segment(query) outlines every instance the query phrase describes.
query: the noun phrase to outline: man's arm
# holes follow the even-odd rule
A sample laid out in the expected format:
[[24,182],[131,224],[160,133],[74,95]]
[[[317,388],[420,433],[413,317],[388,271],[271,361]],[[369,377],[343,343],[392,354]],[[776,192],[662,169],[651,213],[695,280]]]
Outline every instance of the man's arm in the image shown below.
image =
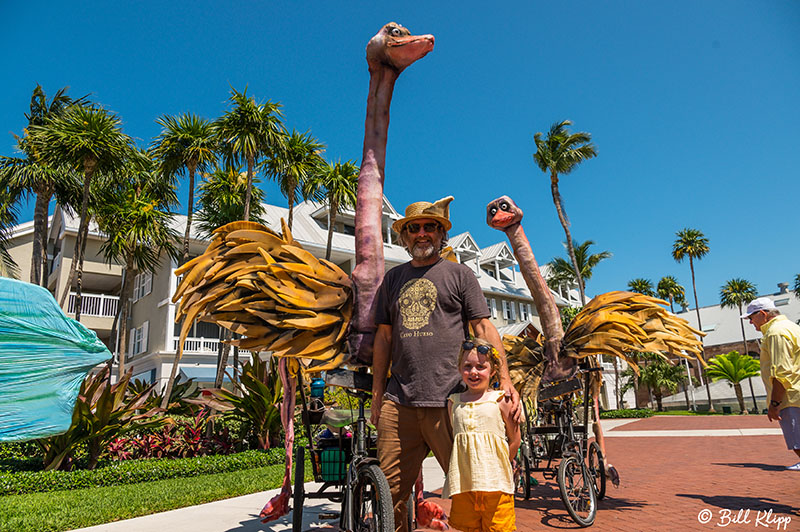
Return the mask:
[[377,427],[385,389],[391,355],[392,326],[387,324],[379,324],[377,329],[373,346],[373,377],[371,411],[370,422]]
[[785,389],[782,383],[774,377],[772,379],[772,390],[767,414],[770,421],[780,421],[781,419],[778,406],[774,406],[773,402],[781,403],[785,395]]
[[470,320],[470,324],[475,332],[476,336],[484,339],[488,341],[497,349],[500,362],[500,374],[499,378],[501,387],[505,392],[506,397],[511,400],[512,406],[512,417],[518,424],[521,419],[521,409],[519,403],[519,395],[511,382],[507,364],[506,355],[499,333],[491,321],[487,318],[478,318],[480,319]]

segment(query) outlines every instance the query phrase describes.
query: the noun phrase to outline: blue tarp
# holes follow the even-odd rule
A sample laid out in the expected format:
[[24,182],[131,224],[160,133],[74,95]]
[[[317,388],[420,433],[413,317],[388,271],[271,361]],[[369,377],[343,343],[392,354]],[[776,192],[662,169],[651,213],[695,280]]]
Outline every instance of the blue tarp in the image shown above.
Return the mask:
[[51,294],[44,288],[28,283],[0,278],[0,442],[32,439],[63,433],[69,428],[76,399],[82,382],[92,368],[98,364],[111,358],[111,354],[95,333],[64,314]]

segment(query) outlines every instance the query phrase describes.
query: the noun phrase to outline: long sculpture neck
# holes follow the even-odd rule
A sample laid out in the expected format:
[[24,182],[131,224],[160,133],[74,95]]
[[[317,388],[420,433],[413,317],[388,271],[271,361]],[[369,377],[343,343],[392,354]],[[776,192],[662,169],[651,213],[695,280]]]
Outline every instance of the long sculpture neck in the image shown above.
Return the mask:
[[381,225],[383,199],[384,171],[389,119],[389,111],[394,86],[399,74],[389,67],[380,66],[370,69],[370,81],[366,115],[364,145],[357,192],[355,240],[356,266],[352,273],[355,291],[355,311],[348,340],[351,354],[361,362],[370,364],[372,360],[372,344],[376,327],[374,321],[374,298],[384,274],[383,238]]
[[559,353],[564,333],[559,311],[552,294],[541,273],[530,244],[521,225],[517,223],[504,230],[512,246],[515,255],[520,266],[520,270],[534,300],[541,323],[545,340],[545,354],[548,360],[547,375],[566,373],[567,368],[562,366],[570,366],[575,362],[559,361]]

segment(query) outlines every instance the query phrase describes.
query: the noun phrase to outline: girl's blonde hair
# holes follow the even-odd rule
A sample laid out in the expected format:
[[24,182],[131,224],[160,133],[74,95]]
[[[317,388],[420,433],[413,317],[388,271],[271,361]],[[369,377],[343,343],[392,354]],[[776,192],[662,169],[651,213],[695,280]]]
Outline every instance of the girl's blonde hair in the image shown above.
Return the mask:
[[[499,382],[500,361],[499,357],[499,353],[495,347],[488,341],[481,338],[474,337],[464,340],[464,342],[471,342],[475,347],[484,345],[490,347],[489,352],[485,355],[490,365],[492,372],[492,377],[490,380],[490,385],[498,384]],[[462,365],[465,357],[468,352],[463,349],[463,341],[458,358],[458,367],[460,371]]]

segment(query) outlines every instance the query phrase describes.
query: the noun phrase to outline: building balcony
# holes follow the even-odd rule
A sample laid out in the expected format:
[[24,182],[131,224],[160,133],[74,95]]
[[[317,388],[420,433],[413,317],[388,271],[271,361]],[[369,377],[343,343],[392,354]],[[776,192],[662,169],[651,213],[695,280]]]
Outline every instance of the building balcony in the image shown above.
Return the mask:
[[[81,312],[81,316],[88,316],[114,318],[117,312],[119,300],[119,296],[112,296],[104,294],[98,294],[82,293]],[[76,294],[72,291],[69,296],[67,314],[75,315],[76,305]]]
[[[221,342],[217,338],[187,337],[184,343],[184,353],[191,354],[217,354]],[[173,338],[173,351],[177,351],[179,343],[179,338]],[[244,350],[239,350],[240,355],[245,354],[249,355],[251,352]]]

